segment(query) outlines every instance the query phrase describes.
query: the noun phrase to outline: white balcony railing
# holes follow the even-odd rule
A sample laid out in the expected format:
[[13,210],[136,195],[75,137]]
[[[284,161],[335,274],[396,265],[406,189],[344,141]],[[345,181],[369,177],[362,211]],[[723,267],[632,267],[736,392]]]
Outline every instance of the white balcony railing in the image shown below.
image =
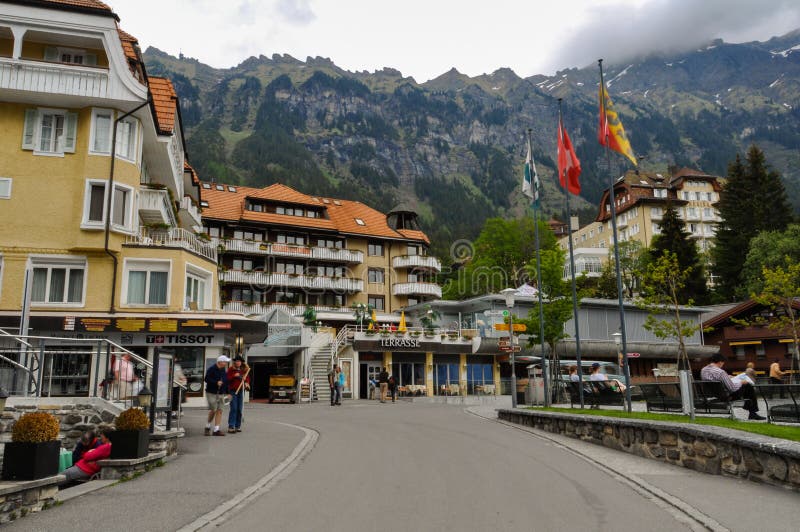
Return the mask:
[[[271,303],[250,303],[239,301],[230,301],[223,304],[223,311],[240,313],[245,314],[264,314],[276,309],[282,310],[294,316],[302,316],[309,305],[301,304]],[[317,305],[310,305],[317,312],[333,312],[348,313],[352,315],[352,310],[348,307]]]
[[442,290],[440,286],[434,283],[420,282],[414,282],[410,283],[395,283],[393,286],[393,295],[423,295],[432,296],[440,298],[442,295]]
[[138,209],[142,222],[146,224],[166,224],[174,227],[178,225],[173,210],[168,193],[166,189],[158,189],[142,188],[139,190],[138,203]]
[[181,201],[179,214],[185,223],[186,225],[197,226],[202,225],[201,214],[197,206],[192,201],[190,197],[184,196]]
[[238,239],[223,239],[215,237],[211,240],[225,250],[255,254],[294,258],[312,259],[335,262],[350,263],[363,263],[363,251],[331,248],[299,246],[275,243]]
[[270,273],[255,271],[228,270],[220,273],[220,280],[229,283],[245,284],[256,287],[266,287],[271,286],[320,290],[327,290],[347,292],[358,292],[363,291],[363,280],[348,278],[338,278],[319,276],[312,276],[292,274]]
[[0,58],[0,89],[48,93],[82,97],[105,98],[109,97],[109,73],[107,69],[58,63],[52,63],[26,59]]
[[402,256],[393,257],[393,268],[424,268],[440,272],[441,270],[441,263],[439,259],[434,257],[418,255],[406,255]]
[[206,258],[215,263],[217,262],[217,252],[216,248],[212,243],[202,240],[191,232],[181,228],[175,228],[167,230],[153,229],[145,227],[140,227],[139,232],[133,235],[129,235],[126,240],[126,245],[133,246],[145,246],[149,247],[160,246],[171,248],[179,248],[189,251]]

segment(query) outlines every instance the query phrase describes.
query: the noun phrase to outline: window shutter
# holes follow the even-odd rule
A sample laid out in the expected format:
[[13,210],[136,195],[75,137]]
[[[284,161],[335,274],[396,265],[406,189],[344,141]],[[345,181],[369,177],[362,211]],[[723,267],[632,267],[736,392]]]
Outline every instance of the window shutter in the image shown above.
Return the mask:
[[75,113],[67,113],[65,120],[65,138],[63,151],[73,153],[75,152],[77,125],[77,121],[78,115]]
[[25,118],[23,136],[22,149],[27,150],[33,150],[35,146],[35,133],[38,115],[37,110],[35,109],[25,109]]
[[84,55],[84,64],[88,66],[96,66],[97,64],[97,56],[98,55],[89,53]]
[[59,61],[59,53],[57,48],[53,47],[46,47],[44,51],[44,61],[57,62]]

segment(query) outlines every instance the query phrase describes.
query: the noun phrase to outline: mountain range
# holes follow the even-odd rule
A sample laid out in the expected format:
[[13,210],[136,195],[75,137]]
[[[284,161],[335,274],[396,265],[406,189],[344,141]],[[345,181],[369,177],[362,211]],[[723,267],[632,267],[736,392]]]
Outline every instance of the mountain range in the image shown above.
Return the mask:
[[[192,58],[174,57],[150,46],[143,54],[149,73],[171,77],[179,95],[190,161],[204,179],[262,187],[278,181],[308,193],[360,200],[385,212],[399,205],[416,210],[437,254],[447,260],[452,241],[475,238],[487,216],[521,216],[529,206],[520,193],[527,129],[531,128],[536,164],[544,186],[543,211],[563,219],[564,198],[557,184],[555,165],[557,115],[561,98],[564,121],[582,164],[581,195],[570,204],[585,222],[593,218],[602,190],[627,168],[627,161],[614,153],[608,158],[596,139],[599,69],[594,65],[524,78],[507,68],[472,78],[453,69],[423,84],[391,68],[373,72],[349,72],[325,57],[299,60],[287,55],[251,57],[232,69],[215,69]],[[605,63],[605,80],[643,170],[666,172],[672,166],[687,166],[724,177],[728,163],[754,142],[765,151],[768,162],[782,174],[792,205],[800,211],[800,34],[800,30],[766,41],[734,44],[716,40],[696,50],[676,54],[654,55],[623,64]]]

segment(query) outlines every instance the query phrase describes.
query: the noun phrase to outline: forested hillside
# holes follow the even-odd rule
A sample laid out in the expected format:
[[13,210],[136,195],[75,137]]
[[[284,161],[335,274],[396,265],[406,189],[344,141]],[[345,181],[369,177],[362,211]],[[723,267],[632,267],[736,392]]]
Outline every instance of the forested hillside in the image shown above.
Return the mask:
[[[149,73],[170,76],[180,94],[190,160],[204,179],[259,186],[281,182],[305,192],[357,199],[386,211],[401,202],[417,210],[437,252],[446,259],[451,241],[475,238],[487,216],[520,216],[527,207],[519,192],[527,128],[532,128],[536,161],[545,186],[544,205],[547,212],[563,218],[563,198],[554,180],[557,98],[563,98],[564,120],[583,165],[581,200],[573,202],[585,221],[595,216],[594,205],[611,178],[625,169],[625,161],[614,155],[610,171],[596,138],[598,69],[596,65],[522,79],[509,69],[471,78],[452,70],[422,85],[391,68],[371,73],[343,71],[327,58],[309,58],[303,62],[288,56],[252,57],[232,69],[214,69],[188,57],[175,58],[151,47],[145,53]],[[751,143],[758,143],[777,170],[783,174],[794,208],[800,207],[800,31],[763,43],[731,44],[716,41],[697,51],[668,57],[650,57],[627,65],[606,64],[609,89],[644,170],[666,171],[670,165],[689,166],[724,176],[728,162]]]

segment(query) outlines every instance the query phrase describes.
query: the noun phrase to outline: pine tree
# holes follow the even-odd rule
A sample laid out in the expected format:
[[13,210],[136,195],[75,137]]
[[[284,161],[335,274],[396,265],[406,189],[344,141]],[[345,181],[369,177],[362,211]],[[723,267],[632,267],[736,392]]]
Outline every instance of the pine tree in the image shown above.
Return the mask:
[[670,200],[668,201],[660,225],[661,232],[652,241],[650,251],[653,262],[657,261],[668,251],[676,256],[681,271],[691,270],[692,274],[678,292],[678,299],[683,304],[691,299],[698,303],[703,304],[708,300],[708,292],[703,263],[700,259],[696,244],[686,229],[684,221],[679,217],[677,211]]
[[747,295],[739,293],[742,281],[743,256],[747,251],[751,239],[762,230],[784,230],[792,219],[791,208],[788,202],[785,189],[778,173],[768,167],[763,152],[754,144],[748,151],[746,163],[742,162],[740,155],[729,165],[727,182],[723,187],[717,207],[721,218],[715,239],[715,245],[712,252],[713,270],[716,277],[715,290],[719,300],[729,300]]

